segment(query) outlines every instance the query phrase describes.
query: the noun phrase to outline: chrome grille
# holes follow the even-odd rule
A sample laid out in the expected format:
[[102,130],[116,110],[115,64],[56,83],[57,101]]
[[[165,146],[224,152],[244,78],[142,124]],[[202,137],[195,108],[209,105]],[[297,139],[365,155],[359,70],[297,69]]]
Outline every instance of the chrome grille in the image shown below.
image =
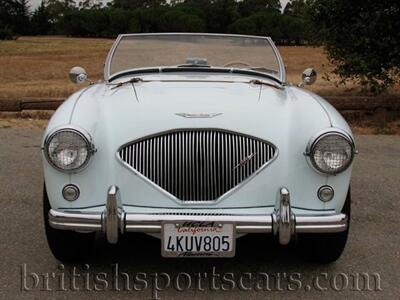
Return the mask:
[[152,215],[168,215],[185,216],[232,216],[235,214],[219,213],[204,213],[186,212],[167,212],[163,213],[149,213]]
[[124,146],[119,151],[119,156],[128,165],[152,182],[182,201],[210,201],[215,200],[239,184],[258,170],[275,156],[276,150],[272,144],[253,137],[227,131],[203,129],[205,130],[182,130],[160,134],[135,141]]

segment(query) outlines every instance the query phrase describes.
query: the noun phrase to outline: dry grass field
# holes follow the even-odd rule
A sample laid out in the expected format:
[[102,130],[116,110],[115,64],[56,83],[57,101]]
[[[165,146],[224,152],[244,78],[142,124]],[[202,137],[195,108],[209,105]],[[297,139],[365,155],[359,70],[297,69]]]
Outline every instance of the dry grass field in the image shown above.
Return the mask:
[[[108,51],[114,41],[105,39],[88,39],[57,37],[22,37],[15,41],[0,41],[0,98],[41,97],[66,97],[79,88],[68,81],[68,71],[72,66],[79,65],[85,68],[92,80],[102,79],[104,62]],[[280,51],[283,56],[287,66],[288,80],[297,83],[303,70],[308,67],[314,67],[320,76],[326,72],[330,71],[332,67],[328,62],[322,48],[300,47],[280,47]],[[319,78],[318,82],[309,88],[323,95],[336,95],[346,93],[354,93],[351,88],[337,87],[332,83]]]
[[92,79],[101,79],[104,61],[108,50],[112,44],[112,40],[90,39],[74,39],[59,37],[22,37],[15,41],[0,41],[0,98],[41,97],[66,97],[78,88],[68,80],[68,72],[70,68],[76,65],[84,66]]

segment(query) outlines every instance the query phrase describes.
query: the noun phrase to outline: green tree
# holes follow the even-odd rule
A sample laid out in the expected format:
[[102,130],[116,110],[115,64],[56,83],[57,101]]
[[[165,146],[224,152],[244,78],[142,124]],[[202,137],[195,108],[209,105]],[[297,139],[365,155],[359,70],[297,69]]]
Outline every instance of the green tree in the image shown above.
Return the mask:
[[237,4],[235,0],[213,0],[206,13],[208,17],[207,22],[207,32],[213,32],[224,33],[228,31],[229,26],[239,18],[239,15],[237,11]]
[[170,9],[164,14],[163,18],[165,22],[165,31],[176,32],[204,32],[206,28],[206,22],[200,17],[196,15],[188,13],[178,9]]
[[288,2],[284,9],[283,14],[286,15],[301,17],[306,17],[307,13],[308,5],[306,0],[292,0]]
[[294,16],[288,15],[282,15],[281,18],[279,27],[282,34],[281,37],[281,43],[291,44],[295,44],[297,45],[301,44],[308,39],[308,27],[307,20],[301,17]]
[[282,24],[283,37],[285,41],[293,44],[299,44],[310,39],[310,27],[308,15],[308,11],[310,2],[309,0],[292,0],[287,3],[284,9],[283,13]]
[[270,36],[274,40],[279,42],[283,37],[281,25],[282,16],[280,13],[272,11],[267,11],[254,14],[248,17],[242,18],[233,23],[230,27],[230,31],[234,33],[243,34],[251,34],[265,36]]
[[77,10],[74,0],[44,0],[46,9],[49,17],[49,22],[52,28],[52,33],[57,34],[63,34],[67,33],[69,29],[65,26],[65,16],[72,12],[72,11]]
[[179,1],[171,2],[172,7],[173,6],[178,6],[183,4],[187,6],[194,7],[201,10],[205,12],[209,10],[212,4],[213,0],[185,0],[181,1],[177,0]]
[[30,33],[29,18],[30,18],[29,9],[29,5],[28,0],[2,0],[0,3],[0,38],[11,38],[13,34],[26,34]]
[[281,5],[279,0],[244,0],[238,3],[238,10],[241,16],[248,16],[264,11],[271,11],[280,12],[281,8]]
[[161,32],[165,31],[164,26],[165,22],[164,19],[164,15],[167,10],[167,7],[163,7],[159,7],[142,9],[136,10],[136,11],[140,26],[142,32]]
[[16,9],[14,19],[14,31],[20,34],[29,34],[30,32],[30,28],[29,24],[30,20],[30,8],[29,1],[27,0],[15,0],[16,5],[15,3]]
[[128,10],[132,10],[140,8],[152,8],[166,4],[166,0],[117,0],[113,0],[112,5],[113,7],[120,8]]
[[36,8],[32,15],[31,20],[32,33],[35,34],[45,35],[51,32],[51,25],[49,21],[51,19],[44,1],[42,1],[38,8]]
[[13,1],[9,0],[4,0],[0,2],[0,39],[8,39],[12,38],[13,34],[13,29],[14,25],[12,20],[13,18],[12,16],[15,9],[15,4]]
[[184,8],[186,12],[192,14],[196,15],[202,19],[206,21],[206,26],[205,31],[212,32],[227,32],[229,26],[239,18],[237,7],[237,1],[233,0],[185,0],[183,1],[170,2],[172,6],[182,9]]
[[354,80],[375,93],[381,92],[400,81],[400,2],[396,0],[354,0],[350,1],[334,0],[314,0],[310,7],[310,20],[314,29],[314,35],[318,41],[324,44],[330,60],[336,66],[334,72],[341,78],[340,83],[346,83],[349,79]]
[[105,35],[109,37],[116,36],[119,34],[125,33],[129,33],[132,22],[134,19],[131,12],[121,9],[109,9],[111,10],[107,10],[108,22],[107,28],[105,28],[106,32],[108,33]]
[[98,9],[102,8],[104,3],[100,0],[82,0],[78,2],[78,7],[81,9]]

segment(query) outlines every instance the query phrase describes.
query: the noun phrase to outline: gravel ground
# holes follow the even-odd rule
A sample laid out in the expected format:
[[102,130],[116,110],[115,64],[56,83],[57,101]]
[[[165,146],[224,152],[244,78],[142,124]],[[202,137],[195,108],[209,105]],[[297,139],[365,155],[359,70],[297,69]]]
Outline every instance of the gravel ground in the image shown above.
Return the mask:
[[[2,258],[0,264],[0,299],[91,299],[107,299],[111,297],[155,299],[207,299],[211,298],[228,299],[247,297],[263,299],[284,297],[290,299],[317,298],[366,298],[399,299],[400,288],[398,284],[400,260],[399,246],[400,238],[397,230],[400,204],[398,200],[400,167],[400,136],[357,136],[357,144],[360,153],[356,159],[352,184],[353,202],[353,213],[349,241],[343,256],[334,264],[322,266],[309,263],[291,248],[281,248],[267,238],[245,237],[238,240],[238,255],[235,259],[215,260],[208,259],[176,260],[160,258],[159,241],[148,236],[127,236],[116,246],[107,245],[101,236],[96,241],[96,251],[86,265],[62,265],[53,258],[47,246],[42,221],[42,175],[40,149],[41,129],[0,128],[0,179],[1,185],[0,252]],[[370,291],[365,290],[365,272],[370,275]],[[125,286],[123,271],[129,276],[129,287]],[[265,274],[269,275],[268,287]]]

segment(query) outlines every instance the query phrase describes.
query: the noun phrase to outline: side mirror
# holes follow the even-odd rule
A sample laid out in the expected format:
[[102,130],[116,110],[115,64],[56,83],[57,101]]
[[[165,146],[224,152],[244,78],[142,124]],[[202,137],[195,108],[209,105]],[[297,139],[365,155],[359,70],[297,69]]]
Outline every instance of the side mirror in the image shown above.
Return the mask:
[[69,72],[69,77],[72,82],[76,84],[81,84],[87,81],[88,77],[86,71],[81,67],[73,67]]
[[299,86],[307,85],[311,85],[315,82],[317,78],[317,74],[315,70],[311,68],[308,68],[304,70],[302,74],[302,81]]

